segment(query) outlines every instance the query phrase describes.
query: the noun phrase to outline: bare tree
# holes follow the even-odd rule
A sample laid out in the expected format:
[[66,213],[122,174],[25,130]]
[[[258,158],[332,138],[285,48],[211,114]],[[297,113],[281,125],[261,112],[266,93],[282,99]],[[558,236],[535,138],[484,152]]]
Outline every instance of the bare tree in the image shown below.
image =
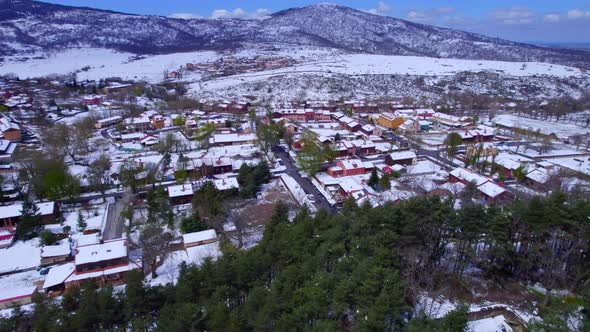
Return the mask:
[[149,222],[143,229],[139,238],[138,244],[141,250],[144,263],[148,265],[149,270],[153,278],[157,277],[156,271],[159,264],[165,261],[170,252],[170,236],[164,232],[164,230],[155,224]]
[[91,186],[96,190],[100,191],[103,197],[103,201],[106,201],[105,192],[111,182],[110,171],[111,165],[111,161],[109,157],[105,155],[101,155],[99,158],[90,163],[88,170],[88,179]]

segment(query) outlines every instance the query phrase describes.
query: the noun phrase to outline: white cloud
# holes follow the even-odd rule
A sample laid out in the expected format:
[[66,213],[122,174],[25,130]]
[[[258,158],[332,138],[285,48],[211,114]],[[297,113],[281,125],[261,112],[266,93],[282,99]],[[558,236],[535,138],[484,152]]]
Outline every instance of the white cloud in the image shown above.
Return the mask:
[[550,13],[552,14],[547,14],[545,15],[543,20],[548,23],[556,23],[560,22],[561,18],[560,14],[554,13]]
[[505,24],[513,25],[520,24],[528,24],[533,22],[534,18],[534,12],[530,11],[528,7],[522,6],[516,6],[511,8],[499,9],[491,13],[492,18],[501,22]]
[[432,9],[424,10],[412,10],[407,13],[406,19],[413,21],[420,22],[431,22],[436,20],[442,16],[447,16],[456,10],[452,7],[441,7]]
[[389,5],[382,1],[379,1],[376,8],[365,10],[367,12],[376,15],[386,15],[391,11],[391,7]]
[[575,9],[568,11],[567,15],[569,19],[573,19],[590,18],[590,11],[586,12],[583,11],[578,9]]
[[254,12],[248,12],[241,8],[237,8],[231,11],[224,9],[217,9],[212,12],[211,18],[215,19],[228,18],[262,18],[267,16],[271,13],[270,10],[263,8],[258,9]]
[[189,13],[175,13],[168,16],[168,17],[172,18],[183,19],[194,19],[203,18],[200,16]]

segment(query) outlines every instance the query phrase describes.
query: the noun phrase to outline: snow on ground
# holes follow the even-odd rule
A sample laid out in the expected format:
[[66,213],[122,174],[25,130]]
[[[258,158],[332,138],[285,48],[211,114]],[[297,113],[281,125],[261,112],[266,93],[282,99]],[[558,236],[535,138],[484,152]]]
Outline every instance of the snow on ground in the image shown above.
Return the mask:
[[158,285],[163,285],[169,283],[175,284],[179,276],[179,266],[183,261],[190,265],[199,265],[203,263],[207,257],[214,259],[221,256],[221,252],[218,241],[213,243],[188,248],[185,250],[181,250],[173,252],[167,257],[161,266],[156,269],[158,277],[149,280],[149,284],[153,286]]
[[126,79],[141,79],[153,82],[162,81],[164,70],[174,70],[189,62],[202,63],[216,60],[219,56],[214,52],[193,52],[162,55],[146,56],[138,60],[132,60],[134,54],[98,48],[82,48],[80,49],[72,49],[41,59],[31,59],[25,62],[18,61],[14,58],[9,57],[7,62],[0,63],[0,74],[15,73],[21,78],[28,78],[44,76],[55,74],[67,74],[89,66],[90,70],[78,72],[78,79],[89,79],[94,80],[112,77],[120,77]]
[[505,317],[502,315],[497,315],[499,316],[472,321],[467,324],[467,331],[472,332],[495,332],[499,331],[512,332],[513,330],[508,324]]
[[516,127],[533,131],[539,130],[542,133],[547,135],[554,134],[563,139],[573,135],[577,135],[590,132],[590,128],[586,128],[570,124],[555,122],[550,122],[542,120],[527,118],[509,114],[501,114],[494,117],[493,121],[498,125],[514,128]]
[[580,69],[558,65],[534,62],[529,63],[476,60],[444,59],[410,56],[397,56],[362,54],[340,54],[329,59],[304,63],[285,68],[253,73],[247,73],[213,80],[191,86],[195,91],[200,89],[213,91],[244,83],[250,83],[265,80],[271,77],[286,75],[307,74],[317,74],[328,75],[333,74],[356,75],[377,75],[381,74],[396,75],[451,76],[461,72],[470,71],[474,72],[487,71],[517,77],[544,76],[567,77],[574,76],[578,77],[587,76]]
[[0,249],[0,262],[2,262],[0,269],[0,273],[31,268],[39,266],[41,258],[40,254],[41,250],[40,242],[38,238],[26,242],[20,241],[15,242],[10,248]]

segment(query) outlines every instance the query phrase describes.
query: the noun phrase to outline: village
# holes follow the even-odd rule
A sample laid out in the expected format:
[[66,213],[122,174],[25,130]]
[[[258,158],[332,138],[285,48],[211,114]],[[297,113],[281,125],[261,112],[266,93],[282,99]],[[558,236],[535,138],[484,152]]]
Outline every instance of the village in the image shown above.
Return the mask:
[[[37,292],[59,297],[67,289],[90,279],[102,284],[123,285],[130,270],[142,270],[151,286],[177,282],[181,262],[198,265],[222,255],[226,242],[244,251],[259,242],[274,205],[287,202],[292,214],[306,206],[312,213],[322,210],[334,213],[350,204],[375,207],[420,196],[441,196],[452,200],[457,208],[469,200],[500,206],[520,197],[546,196],[555,190],[585,194],[590,188],[590,129],[582,124],[542,121],[497,111],[484,115],[468,114],[454,115],[446,108],[429,105],[409,105],[399,100],[353,100],[295,101],[261,105],[244,100],[192,100],[182,94],[183,86],[160,86],[121,81],[77,82],[74,76],[43,81],[0,78],[0,170],[2,177],[2,194],[0,242],[0,308],[29,304]],[[53,169],[45,165],[44,154],[61,157],[64,161]]]

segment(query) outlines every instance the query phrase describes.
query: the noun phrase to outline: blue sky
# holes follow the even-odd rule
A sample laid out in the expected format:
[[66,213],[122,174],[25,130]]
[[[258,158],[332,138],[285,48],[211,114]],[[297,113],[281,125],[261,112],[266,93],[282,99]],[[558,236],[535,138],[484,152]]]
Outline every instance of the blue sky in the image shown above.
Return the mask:
[[[332,0],[332,2],[381,15],[387,15],[421,23],[450,27],[518,41],[567,42],[590,42],[590,0],[532,0],[519,2],[504,0],[491,1],[487,0],[415,0],[411,1],[387,0],[380,1],[364,0]],[[49,2],[77,6],[85,6],[131,13],[183,17],[257,17],[286,8],[309,5],[327,1],[293,0],[161,0],[152,1],[124,0],[45,0]]]

